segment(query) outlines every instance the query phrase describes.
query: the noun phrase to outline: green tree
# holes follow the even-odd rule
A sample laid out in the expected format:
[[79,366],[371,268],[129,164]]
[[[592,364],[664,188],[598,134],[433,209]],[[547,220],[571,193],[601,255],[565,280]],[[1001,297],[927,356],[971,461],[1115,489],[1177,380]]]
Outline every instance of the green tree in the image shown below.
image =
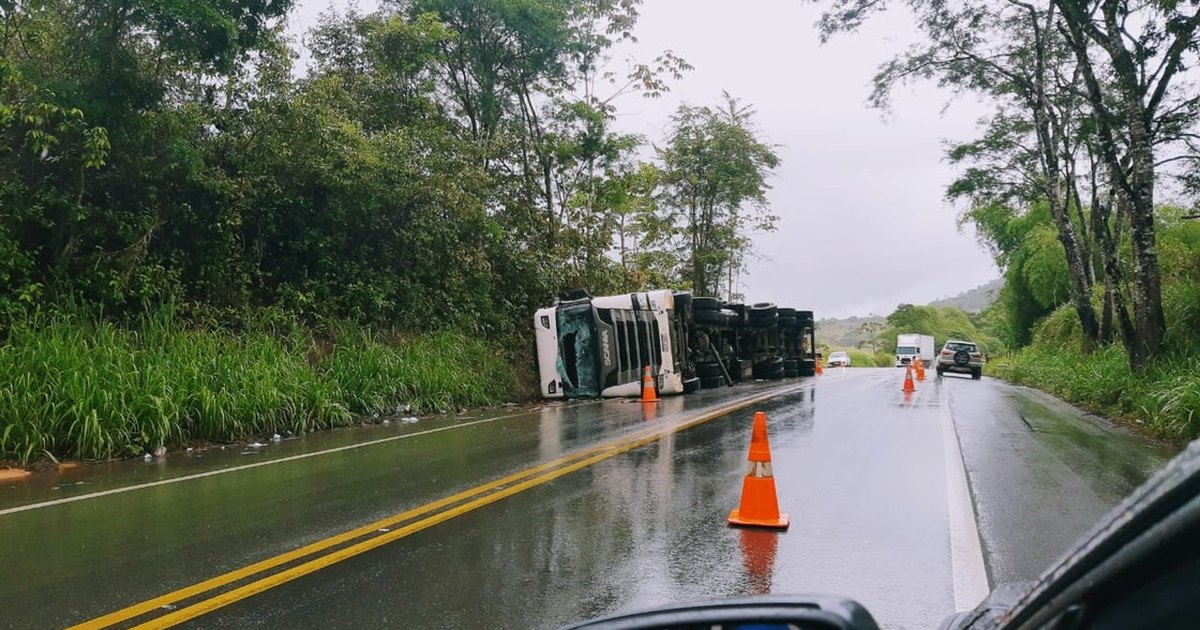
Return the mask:
[[[675,112],[667,140],[657,151],[662,165],[662,189],[659,204],[663,214],[658,244],[676,253],[680,262],[679,277],[699,295],[719,293],[722,281],[740,270],[749,251],[751,233],[773,230],[777,217],[766,209],[766,194],[770,187],[768,180],[779,159],[772,146],[761,140],[753,122],[754,110],[725,92],[722,107],[716,109],[683,105]],[[726,281],[725,290],[732,294],[732,282]]]

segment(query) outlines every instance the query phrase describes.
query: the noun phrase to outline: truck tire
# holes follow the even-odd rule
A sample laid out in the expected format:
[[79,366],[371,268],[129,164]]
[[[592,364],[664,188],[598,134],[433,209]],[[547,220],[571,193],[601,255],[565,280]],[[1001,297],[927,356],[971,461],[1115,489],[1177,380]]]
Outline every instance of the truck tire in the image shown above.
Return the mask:
[[696,324],[718,326],[723,325],[728,321],[721,310],[695,309],[693,313],[694,320]]
[[977,369],[972,372],[972,376],[973,380],[981,380],[982,375],[981,370],[982,369]]
[[719,376],[717,377],[708,377],[700,379],[701,389],[714,389],[722,387],[725,385],[725,379]]
[[781,316],[777,321],[780,328],[790,329],[794,329],[799,327],[799,320],[794,317],[785,317]]
[[798,378],[799,374],[797,370],[788,370],[784,369],[784,378]]
[[816,374],[816,362],[812,359],[803,359],[799,361],[798,369],[799,375],[804,377],[813,376]]
[[783,359],[783,368],[786,372],[788,370],[793,371],[798,370],[798,361],[794,359]]
[[797,309],[793,308],[785,307],[778,307],[777,311],[779,318],[792,317],[797,317]]
[[682,384],[683,386],[683,393],[686,394],[693,393],[701,388],[701,381],[699,378],[693,377],[692,378],[684,379]]
[[692,297],[692,307],[694,311],[718,311],[721,307],[721,301],[713,297]]
[[778,310],[775,304],[765,302],[753,304],[750,308],[749,317],[751,321],[775,320]]
[[[767,357],[754,364],[753,369],[754,378],[762,379],[781,378],[784,370],[784,360],[780,357]],[[780,376],[774,376],[778,372]]]
[[697,365],[697,374],[700,378],[723,377],[723,373],[719,364],[711,361],[707,361]]
[[674,305],[676,313],[680,313],[685,321],[690,321],[693,316],[693,301],[691,293],[681,292],[674,294]]

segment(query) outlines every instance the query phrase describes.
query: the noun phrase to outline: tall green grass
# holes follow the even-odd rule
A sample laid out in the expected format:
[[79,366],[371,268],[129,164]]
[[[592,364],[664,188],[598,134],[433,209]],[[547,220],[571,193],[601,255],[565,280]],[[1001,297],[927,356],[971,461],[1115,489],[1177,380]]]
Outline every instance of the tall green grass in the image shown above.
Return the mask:
[[287,431],[298,433],[347,425],[359,414],[386,414],[410,407],[419,411],[440,411],[501,402],[510,394],[514,377],[510,361],[483,341],[454,333],[438,333],[386,339],[373,332],[343,325],[330,339],[318,339],[298,326],[281,331],[273,326],[248,326],[235,333],[220,328],[183,326],[170,311],[158,312],[128,327],[77,315],[37,316],[14,326],[0,352],[0,459],[26,463],[41,456],[95,459],[134,455],[159,446],[176,446],[198,440],[223,441]]

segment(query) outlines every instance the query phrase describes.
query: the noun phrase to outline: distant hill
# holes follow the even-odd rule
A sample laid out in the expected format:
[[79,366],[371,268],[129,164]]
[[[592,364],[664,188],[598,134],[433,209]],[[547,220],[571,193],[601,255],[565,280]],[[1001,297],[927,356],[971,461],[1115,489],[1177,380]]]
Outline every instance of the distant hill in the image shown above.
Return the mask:
[[996,300],[1004,284],[1003,278],[999,278],[985,284],[952,297],[940,299],[928,304],[935,307],[954,306],[968,313],[978,313]]
[[841,319],[822,319],[816,322],[816,330],[819,343],[836,347],[857,347],[858,343],[864,339],[863,335],[858,332],[861,325],[869,321],[884,322],[885,316],[872,315],[864,317],[852,317]]
[[[855,347],[865,338],[858,330],[865,323],[870,321],[885,322],[886,316],[870,315],[861,317],[857,316],[840,319],[822,319],[817,321],[816,326],[819,343],[835,347]],[[985,308],[997,298],[1004,281],[1000,278],[952,297],[937,300],[928,304],[935,307],[953,306],[969,313],[977,313]]]

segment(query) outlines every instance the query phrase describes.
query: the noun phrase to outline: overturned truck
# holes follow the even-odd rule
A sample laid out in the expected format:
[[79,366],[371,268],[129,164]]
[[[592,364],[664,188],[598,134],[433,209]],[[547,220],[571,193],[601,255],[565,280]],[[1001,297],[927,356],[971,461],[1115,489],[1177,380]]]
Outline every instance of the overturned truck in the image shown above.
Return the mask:
[[714,297],[693,297],[690,293],[656,290],[613,296],[593,297],[582,290],[563,295],[553,306],[540,309],[534,314],[537,366],[542,397],[550,398],[624,397],[640,395],[644,367],[649,366],[660,394],[676,394],[727,386],[750,378],[771,380],[814,375],[816,366],[813,312],[781,307],[771,303],[745,304],[724,302]]

